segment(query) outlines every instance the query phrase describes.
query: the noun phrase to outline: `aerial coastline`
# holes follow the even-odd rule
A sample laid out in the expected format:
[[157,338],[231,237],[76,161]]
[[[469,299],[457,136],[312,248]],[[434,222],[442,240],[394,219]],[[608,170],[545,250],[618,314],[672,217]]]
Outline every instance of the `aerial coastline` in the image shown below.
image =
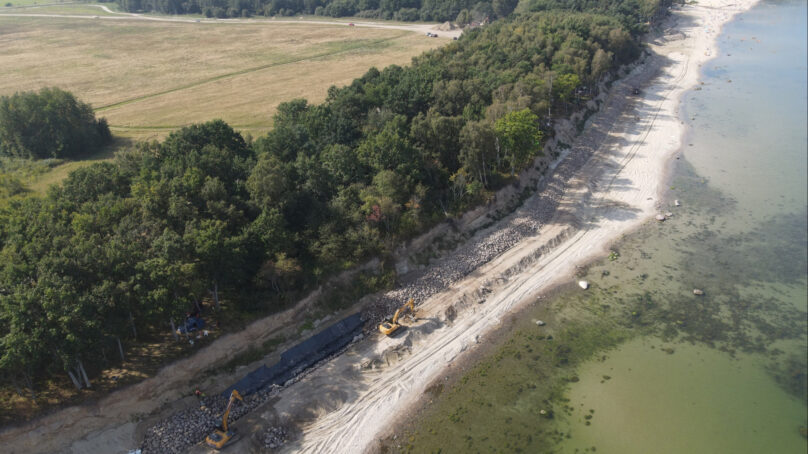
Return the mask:
[[[445,285],[418,294],[418,319],[398,336],[365,338],[276,391],[276,395],[233,425],[247,434],[230,449],[237,452],[256,452],[256,440],[267,428],[294,426],[295,439],[289,440],[282,452],[364,452],[376,450],[378,442],[429,400],[428,387],[472,363],[485,349],[482,345],[504,331],[506,322],[560,285],[576,285],[578,268],[608,253],[608,248],[627,233],[676,208],[664,197],[672,157],[682,151],[687,131],[679,112],[682,97],[699,83],[701,65],[717,55],[716,41],[724,24],[756,4],[758,0],[709,0],[671,7],[671,14],[649,34],[643,57],[622,72],[620,78],[588,104],[598,112],[565,122],[566,133],[555,138],[552,151],[565,150],[553,169],[514,212],[497,221],[467,229],[469,241],[424,267],[413,262],[408,265],[432,276],[443,274]],[[294,322],[291,308],[269,321],[259,320],[245,330],[206,349],[206,354],[176,364],[185,376],[163,381],[157,376],[108,396],[92,407],[71,407],[43,417],[35,430],[28,424],[6,430],[0,435],[11,452],[77,452],[117,450],[142,443],[146,424],[153,424],[178,403],[177,390],[194,380],[202,365],[230,355],[227,345],[257,344],[267,339],[269,329]],[[459,274],[460,255],[476,247],[476,265]],[[46,439],[47,435],[72,428],[81,427],[67,440]],[[411,286],[389,291],[389,300],[407,299]],[[156,398],[147,402],[136,395],[152,381],[160,386],[145,393]],[[523,175],[535,176],[542,171],[537,164]],[[528,177],[511,186],[526,190]],[[199,405],[194,398],[186,398],[182,406]],[[199,444],[190,452],[208,452]],[[507,188],[513,197],[517,189]]]
[[[419,318],[436,318],[446,321],[445,307],[455,301],[457,315],[450,325],[425,336],[412,336],[411,353],[377,374],[396,378],[394,390],[387,392],[374,388],[373,402],[345,402],[339,410],[322,416],[304,427],[302,439],[289,448],[314,451],[326,444],[343,446],[350,452],[373,449],[375,440],[382,438],[401,423],[392,414],[408,414],[429,398],[426,388],[447,373],[460,369],[475,356],[465,352],[501,326],[501,321],[522,309],[555,286],[573,280],[576,268],[605,253],[611,243],[640,225],[669,210],[673,202],[660,199],[666,187],[667,170],[672,158],[681,148],[686,129],[679,115],[680,98],[699,83],[701,65],[717,54],[716,42],[722,27],[737,14],[753,7],[758,2],[751,0],[743,2],[712,1],[673,8],[670,19],[648,40],[650,53],[630,74],[613,85],[607,102],[591,120],[565,160],[575,160],[578,151],[587,162],[567,180],[548,183],[552,187],[563,183],[567,188],[552,221],[543,225],[538,236],[526,240],[421,306]],[[475,295],[458,295],[458,289],[486,285],[492,290],[481,307],[471,303]],[[540,212],[541,194],[526,202],[516,217],[530,215],[527,211]],[[356,415],[361,432],[337,426],[336,422],[344,419]],[[640,89],[639,99],[628,99],[634,87]],[[382,345],[375,350],[381,354],[392,345]],[[475,276],[502,276],[498,279],[480,279]],[[378,383],[386,381],[377,376],[369,382]],[[565,173],[562,160],[559,173]]]

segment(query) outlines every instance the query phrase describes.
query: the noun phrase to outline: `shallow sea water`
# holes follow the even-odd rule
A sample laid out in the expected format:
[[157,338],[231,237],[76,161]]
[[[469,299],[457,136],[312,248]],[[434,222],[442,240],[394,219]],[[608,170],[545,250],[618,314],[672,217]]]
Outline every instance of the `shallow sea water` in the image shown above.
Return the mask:
[[[805,394],[787,392],[776,380],[785,374],[804,389],[806,344],[806,191],[808,187],[806,127],[806,3],[802,1],[764,2],[726,26],[719,41],[720,56],[702,68],[704,86],[686,95],[681,115],[690,128],[681,159],[676,163],[668,199],[680,199],[683,207],[670,209],[675,216],[663,225],[648,227],[619,246],[624,253],[614,264],[600,263],[588,270],[592,280],[619,283],[621,293],[645,288],[674,304],[705,304],[719,307],[709,318],[696,307],[679,312],[686,324],[690,314],[702,324],[686,342],[663,342],[657,335],[637,338],[607,353],[605,360],[587,362],[579,368],[580,381],[572,385],[567,393],[573,412],[564,424],[570,437],[561,446],[561,452],[656,453],[804,453],[808,448],[799,428],[807,425]],[[693,288],[704,288],[706,297],[684,296]],[[714,327],[704,320],[728,320],[731,326]],[[784,328],[793,331],[786,337],[771,331]]]

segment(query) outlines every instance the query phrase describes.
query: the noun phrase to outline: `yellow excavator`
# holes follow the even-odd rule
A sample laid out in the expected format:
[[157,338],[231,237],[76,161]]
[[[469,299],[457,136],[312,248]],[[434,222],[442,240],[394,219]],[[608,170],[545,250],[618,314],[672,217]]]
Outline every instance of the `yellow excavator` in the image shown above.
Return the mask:
[[384,334],[388,336],[392,335],[396,331],[402,326],[398,322],[399,318],[400,318],[408,308],[413,315],[415,313],[414,302],[415,300],[411,299],[397,310],[391,320],[387,321],[383,321],[379,326],[379,331]]
[[236,435],[234,431],[228,430],[228,417],[235,400],[237,399],[243,402],[243,399],[237,390],[232,390],[227,407],[223,415],[222,425],[216,428],[213,433],[206,438],[207,445],[218,450],[225,446],[227,442],[231,440]]

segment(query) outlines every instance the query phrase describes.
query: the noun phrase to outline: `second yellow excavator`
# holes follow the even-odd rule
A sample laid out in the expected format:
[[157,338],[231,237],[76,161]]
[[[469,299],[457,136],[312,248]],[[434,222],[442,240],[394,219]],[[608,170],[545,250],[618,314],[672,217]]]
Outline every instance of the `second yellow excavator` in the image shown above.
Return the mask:
[[228,404],[224,413],[222,425],[216,428],[213,433],[206,438],[206,443],[217,450],[221,448],[236,435],[234,431],[228,430],[228,417],[232,406],[235,400],[237,399],[243,402],[242,396],[234,389],[231,393]]
[[411,299],[397,310],[394,315],[390,321],[383,321],[379,326],[379,331],[384,334],[390,336],[397,330],[402,326],[398,322],[399,318],[400,318],[408,308],[413,315],[415,313],[414,302],[415,300]]

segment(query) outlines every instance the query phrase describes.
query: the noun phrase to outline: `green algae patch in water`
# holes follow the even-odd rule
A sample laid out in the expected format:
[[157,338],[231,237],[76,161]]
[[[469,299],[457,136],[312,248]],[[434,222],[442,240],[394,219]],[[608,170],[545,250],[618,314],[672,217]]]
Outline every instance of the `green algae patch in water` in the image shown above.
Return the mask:
[[[612,351],[606,361],[586,363],[579,371],[580,381],[569,391],[570,406],[576,410],[567,421],[567,431],[572,437],[562,445],[561,453],[585,452],[594,445],[600,453],[644,454],[649,453],[804,453],[807,444],[798,430],[805,413],[804,403],[784,393],[754,358],[733,359],[719,351],[699,345],[679,344],[668,346],[673,352],[665,352],[665,343],[652,339],[635,339]],[[603,382],[603,374],[611,376],[611,380]]]
[[[534,318],[520,318],[507,321],[508,338],[497,345],[480,361],[459,375],[452,383],[431,385],[426,394],[434,403],[423,411],[416,426],[383,443],[381,452],[480,452],[527,453],[544,452],[548,446],[558,444],[566,435],[558,430],[555,420],[571,411],[564,394],[569,384],[578,381],[574,367],[608,345],[618,345],[626,340],[629,334],[618,324],[593,324],[583,321],[557,323],[553,315],[540,307],[534,314],[542,316],[547,325],[539,326]],[[597,292],[587,293],[584,304],[601,311]]]
[[[432,401],[400,438],[383,443],[384,452],[712,452],[804,452],[806,445],[799,428],[806,425],[806,324],[805,271],[808,267],[808,249],[797,217],[766,220],[747,231],[728,235],[711,233],[723,229],[722,215],[732,214],[734,203],[717,192],[698,187],[705,203],[697,202],[690,189],[679,193],[693,201],[689,210],[681,210],[667,223],[649,222],[613,248],[616,253],[595,262],[579,274],[592,284],[585,292],[573,284],[517,315],[503,327],[503,338],[454,381],[438,384],[441,392],[429,394]],[[779,273],[772,254],[749,255],[749,251],[764,251],[768,248],[790,251],[781,257],[789,261],[790,271]],[[677,176],[683,188],[700,179],[684,161]],[[703,295],[693,295],[695,285],[705,290]],[[728,244],[735,248],[724,256]]]

